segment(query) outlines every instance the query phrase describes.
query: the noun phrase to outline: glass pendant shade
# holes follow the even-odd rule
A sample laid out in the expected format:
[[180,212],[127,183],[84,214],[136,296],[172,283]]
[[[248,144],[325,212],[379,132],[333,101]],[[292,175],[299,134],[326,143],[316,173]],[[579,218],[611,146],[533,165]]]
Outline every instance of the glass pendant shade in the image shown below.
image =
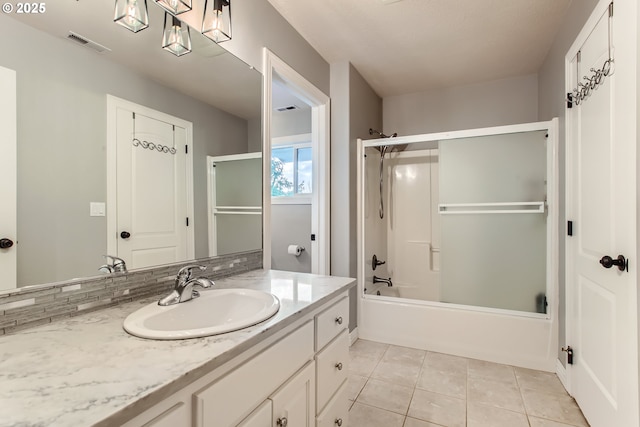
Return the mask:
[[205,0],[205,9],[203,18],[202,33],[204,35],[217,43],[223,42],[231,39],[231,21],[230,0]]
[[140,31],[148,27],[149,23],[147,4],[147,0],[116,0],[115,6],[114,21],[115,22],[134,32]]
[[190,31],[188,25],[184,24],[178,19],[168,13],[165,13],[165,18],[163,36],[162,47],[177,56],[181,56],[190,52],[191,52],[191,46]]
[[192,7],[192,0],[154,0],[156,3],[168,12],[174,15],[178,15],[185,12],[191,11]]

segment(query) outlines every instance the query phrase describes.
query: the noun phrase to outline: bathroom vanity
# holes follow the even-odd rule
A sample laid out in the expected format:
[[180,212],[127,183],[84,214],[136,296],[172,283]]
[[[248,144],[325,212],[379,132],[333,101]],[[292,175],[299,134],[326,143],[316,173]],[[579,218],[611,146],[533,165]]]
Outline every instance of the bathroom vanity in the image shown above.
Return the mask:
[[272,318],[251,327],[225,334],[195,339],[162,341],[137,338],[124,332],[121,324],[126,316],[152,300],[147,299],[87,314],[0,338],[0,426],[30,425],[83,426],[230,426],[346,426],[348,410],[346,387],[349,342],[348,325],[349,314],[348,291],[355,284],[354,279],[277,271],[257,270],[217,281],[216,288],[247,288],[271,292],[280,299],[280,310]]

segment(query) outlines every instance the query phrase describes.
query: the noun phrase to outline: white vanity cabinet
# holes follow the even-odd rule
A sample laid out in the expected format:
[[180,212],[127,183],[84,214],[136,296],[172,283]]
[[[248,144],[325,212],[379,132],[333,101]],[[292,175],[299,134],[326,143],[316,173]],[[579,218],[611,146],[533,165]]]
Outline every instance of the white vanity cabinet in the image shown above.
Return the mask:
[[224,365],[203,376],[126,423],[124,427],[295,427],[347,427],[348,401],[346,390],[349,338],[347,329],[349,312],[348,296],[345,292],[299,319],[256,346],[247,350]]

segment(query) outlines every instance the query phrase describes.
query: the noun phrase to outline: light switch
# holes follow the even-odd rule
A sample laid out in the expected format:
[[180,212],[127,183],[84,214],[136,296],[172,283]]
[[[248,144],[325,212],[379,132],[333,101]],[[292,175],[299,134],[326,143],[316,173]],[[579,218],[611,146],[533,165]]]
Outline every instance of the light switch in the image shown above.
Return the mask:
[[90,202],[90,216],[95,217],[104,217],[106,214],[106,204],[103,202]]

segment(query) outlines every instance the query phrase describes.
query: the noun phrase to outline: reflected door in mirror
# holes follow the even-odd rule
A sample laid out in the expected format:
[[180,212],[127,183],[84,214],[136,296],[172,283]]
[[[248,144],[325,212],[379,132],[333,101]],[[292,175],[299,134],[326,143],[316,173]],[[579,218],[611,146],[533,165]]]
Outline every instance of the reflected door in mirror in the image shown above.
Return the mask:
[[[17,185],[16,175],[17,171],[16,162],[16,72],[6,68],[0,67],[0,114],[0,167],[2,171],[0,178],[0,239],[6,239],[15,243],[17,230],[16,217]],[[16,288],[16,259],[17,248],[15,244],[10,246],[6,244],[0,251],[0,291]]]
[[185,128],[167,122],[165,118],[159,119],[125,109],[118,109],[117,120],[117,256],[124,259],[130,268],[138,268],[182,261],[189,258],[188,219],[188,202],[190,198],[187,180],[187,154],[185,149],[187,142],[187,133]]

